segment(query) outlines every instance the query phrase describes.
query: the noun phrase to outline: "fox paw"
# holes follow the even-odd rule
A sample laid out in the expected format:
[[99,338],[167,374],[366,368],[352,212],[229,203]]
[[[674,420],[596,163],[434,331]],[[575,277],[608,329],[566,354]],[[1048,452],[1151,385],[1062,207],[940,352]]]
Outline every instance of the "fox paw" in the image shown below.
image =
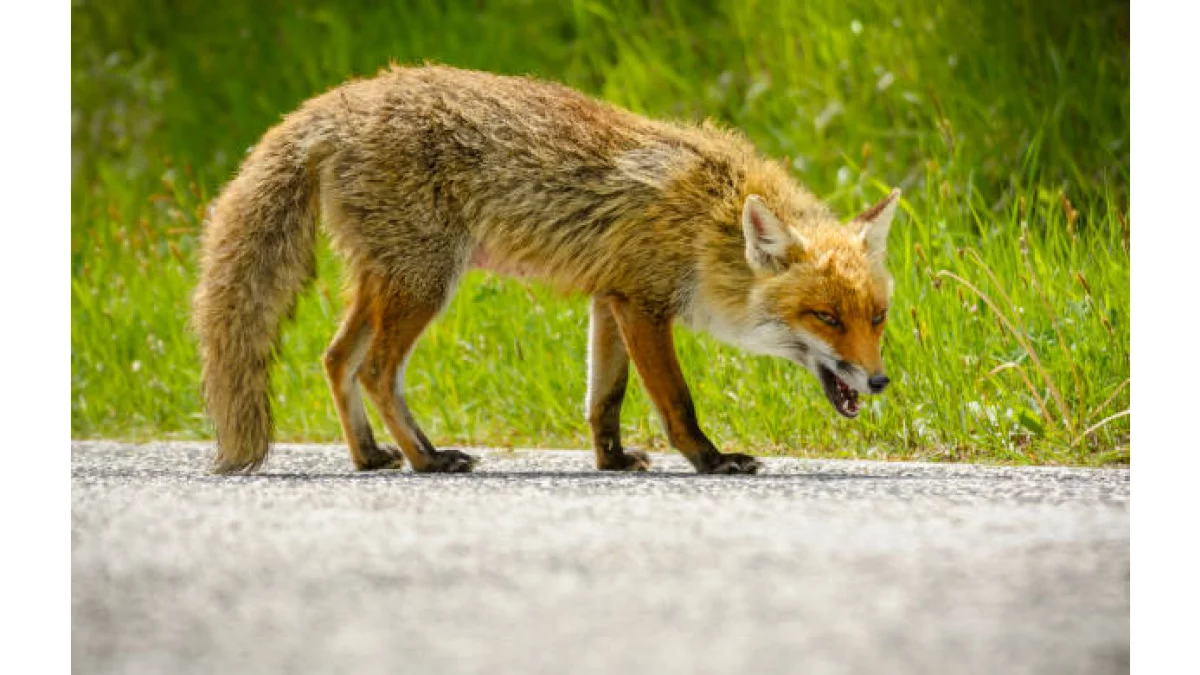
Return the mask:
[[700,471],[700,473],[717,474],[756,474],[764,466],[759,460],[748,455],[737,453],[720,454],[714,462]]
[[419,468],[414,465],[414,471],[421,473],[464,473],[472,471],[479,460],[475,457],[457,450],[449,450],[435,451],[427,462]]
[[650,470],[651,460],[646,452],[633,450],[626,450],[619,454],[605,454],[597,463],[598,470],[605,471],[645,472]]
[[405,465],[405,459],[403,455],[396,447],[389,445],[383,445],[375,448],[366,454],[365,462],[360,463],[356,462],[355,467],[360,471],[395,471],[402,470]]

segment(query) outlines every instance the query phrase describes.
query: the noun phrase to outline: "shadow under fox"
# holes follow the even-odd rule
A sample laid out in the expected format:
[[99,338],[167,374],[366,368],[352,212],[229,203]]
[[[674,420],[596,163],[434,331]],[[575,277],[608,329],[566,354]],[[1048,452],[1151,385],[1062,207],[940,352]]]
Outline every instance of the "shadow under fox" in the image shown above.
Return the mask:
[[[416,471],[468,471],[476,459],[459,451],[436,449],[420,430],[404,399],[404,366],[417,338],[448,301],[461,274],[470,267],[539,278],[562,290],[591,295],[587,412],[600,470],[647,470],[647,454],[622,448],[619,419],[631,359],[661,417],[670,441],[700,473],[754,473],[761,464],[749,455],[721,453],[701,430],[674,348],[671,327],[675,319],[750,351],[788,359],[814,372],[839,414],[857,416],[859,393],[878,393],[888,384],[879,350],[892,284],[884,265],[888,229],[898,201],[898,191],[845,225],[823,203],[793,181],[783,166],[760,156],[740,134],[708,125],[692,126],[649,120],[553,83],[442,67],[417,67],[386,70],[372,79],[352,81],[310,100],[265,134],[216,201],[204,234],[202,266],[192,317],[200,339],[205,397],[217,434],[216,472],[256,471],[267,457],[272,427],[267,370],[281,324],[313,272],[317,221],[322,222],[347,264],[351,292],[347,313],[324,357],[325,370],[354,465],[363,470],[401,467],[406,459]],[[399,449],[376,442],[360,392],[370,397]]]

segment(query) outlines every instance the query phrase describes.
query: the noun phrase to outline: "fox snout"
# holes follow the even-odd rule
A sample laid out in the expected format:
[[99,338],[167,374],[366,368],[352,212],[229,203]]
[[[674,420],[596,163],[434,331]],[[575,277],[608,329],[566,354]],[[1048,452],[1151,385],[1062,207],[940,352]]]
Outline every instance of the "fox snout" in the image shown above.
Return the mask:
[[876,394],[882,393],[891,380],[884,374],[880,373],[869,377],[868,382],[871,393]]
[[873,367],[845,359],[838,359],[837,364],[837,371],[841,377],[845,378],[848,384],[854,387],[863,393],[878,394],[882,393],[890,382],[890,378],[884,372],[882,362],[878,362]]

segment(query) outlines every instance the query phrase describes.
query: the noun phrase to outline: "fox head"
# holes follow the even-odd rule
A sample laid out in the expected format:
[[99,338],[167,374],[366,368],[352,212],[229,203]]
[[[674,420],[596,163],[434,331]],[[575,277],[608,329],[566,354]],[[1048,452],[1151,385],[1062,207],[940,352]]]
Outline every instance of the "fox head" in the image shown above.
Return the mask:
[[888,384],[881,352],[881,340],[887,321],[893,282],[885,266],[887,237],[901,191],[893,190],[887,197],[844,225],[827,215],[828,222],[814,222],[807,216],[803,229],[783,221],[755,194],[744,201],[741,219],[745,242],[745,256],[753,274],[745,312],[746,324],[738,329],[736,342],[750,351],[783,357],[806,367],[822,383],[826,396],[837,412],[852,419],[859,413],[859,393],[880,394]]

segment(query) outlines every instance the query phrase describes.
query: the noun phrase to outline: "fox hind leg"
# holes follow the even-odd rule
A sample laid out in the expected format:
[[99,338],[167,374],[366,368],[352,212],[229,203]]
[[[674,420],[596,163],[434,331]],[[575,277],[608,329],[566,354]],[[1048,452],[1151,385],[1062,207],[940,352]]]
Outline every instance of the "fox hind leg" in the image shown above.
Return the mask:
[[353,464],[358,470],[398,469],[404,466],[404,456],[397,450],[389,446],[379,446],[375,440],[362,398],[358,377],[374,332],[370,321],[362,288],[356,290],[339,330],[324,354],[323,364],[344,436],[348,444]]
[[604,471],[648,471],[651,464],[649,456],[643,452],[623,449],[620,438],[620,413],[628,382],[629,357],[607,300],[597,295],[591,302],[588,350],[588,392],[585,406],[591,431],[598,469]]
[[421,295],[400,293],[383,283],[371,296],[370,320],[372,335],[364,366],[359,372],[359,377],[390,432],[416,472],[435,472],[454,473],[471,471],[477,462],[477,458],[456,450],[437,450],[420,429],[407,404],[404,392],[405,366],[416,341],[444,304],[449,287],[443,296],[433,299]]

